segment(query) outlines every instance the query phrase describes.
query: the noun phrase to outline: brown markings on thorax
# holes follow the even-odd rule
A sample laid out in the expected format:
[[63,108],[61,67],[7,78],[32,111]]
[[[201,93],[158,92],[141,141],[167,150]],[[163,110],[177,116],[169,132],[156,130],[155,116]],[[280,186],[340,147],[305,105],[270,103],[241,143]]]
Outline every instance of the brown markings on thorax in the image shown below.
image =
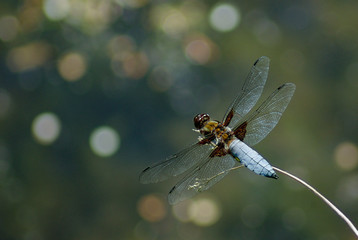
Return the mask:
[[218,144],[215,148],[210,155],[210,157],[221,157],[226,155],[230,152],[229,151],[228,147],[233,140],[234,138],[234,133],[228,128],[223,124],[219,123],[215,129],[215,136],[217,140],[218,138]]
[[215,133],[218,138],[221,138],[225,133],[225,127],[222,125],[220,124],[219,123],[215,129]]
[[235,136],[241,140],[245,137],[247,123],[245,122],[238,127],[235,131],[228,131],[227,125],[229,124],[233,116],[233,112],[231,111],[226,119],[224,125],[216,121],[212,121],[206,125],[203,129],[207,129],[201,132],[205,137],[197,143],[201,145],[209,144],[216,139],[219,141],[217,145],[211,153],[209,157],[213,158],[214,157],[221,157],[227,155],[229,151],[228,147],[233,140]]

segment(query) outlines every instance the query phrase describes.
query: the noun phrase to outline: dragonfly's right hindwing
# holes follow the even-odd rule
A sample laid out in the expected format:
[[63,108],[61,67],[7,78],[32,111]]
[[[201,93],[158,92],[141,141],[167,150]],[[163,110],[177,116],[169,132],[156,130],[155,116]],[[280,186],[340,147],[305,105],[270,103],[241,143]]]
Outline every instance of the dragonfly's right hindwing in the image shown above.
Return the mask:
[[[243,141],[249,146],[254,146],[267,136],[277,124],[288,105],[294,93],[295,89],[295,85],[292,83],[285,83],[277,89],[259,106],[257,110],[246,116],[242,120],[241,124],[245,123],[245,135]],[[236,131],[240,128],[240,124],[232,130]],[[239,136],[236,137],[240,138]]]

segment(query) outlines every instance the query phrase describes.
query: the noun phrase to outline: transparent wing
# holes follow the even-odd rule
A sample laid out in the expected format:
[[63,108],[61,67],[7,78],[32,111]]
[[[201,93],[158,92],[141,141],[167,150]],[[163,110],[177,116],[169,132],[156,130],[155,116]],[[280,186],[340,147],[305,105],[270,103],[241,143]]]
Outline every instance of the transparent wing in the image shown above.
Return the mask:
[[[226,113],[222,122],[227,126],[231,127],[236,125],[238,121],[250,111],[257,101],[261,95],[268,76],[269,66],[270,61],[268,57],[262,56],[255,62],[250,71],[246,79],[241,91],[231,104]],[[228,125],[229,121],[231,123]]]
[[223,178],[235,164],[234,159],[229,154],[222,157],[216,157],[208,159],[205,163],[197,167],[192,171],[188,174],[179,182],[173,187],[168,196],[168,200],[170,204],[175,204],[179,202],[192,197],[198,193],[204,191],[208,189]]
[[155,183],[163,181],[169,178],[169,177],[176,176],[186,171],[192,167],[208,158],[212,150],[212,145],[208,144],[202,144],[196,143],[187,148],[184,149],[178,153],[171,156],[163,162],[160,162],[143,170],[140,176],[140,182],[145,184],[150,183]]
[[[256,111],[249,115],[244,118],[241,122],[247,123],[245,136],[243,140],[247,145],[252,146],[256,144],[266,137],[269,133],[276,125],[280,119],[282,115],[290,101],[294,93],[295,89],[295,85],[292,83],[285,83],[273,92],[261,105]],[[240,126],[239,126],[234,129],[235,132]]]

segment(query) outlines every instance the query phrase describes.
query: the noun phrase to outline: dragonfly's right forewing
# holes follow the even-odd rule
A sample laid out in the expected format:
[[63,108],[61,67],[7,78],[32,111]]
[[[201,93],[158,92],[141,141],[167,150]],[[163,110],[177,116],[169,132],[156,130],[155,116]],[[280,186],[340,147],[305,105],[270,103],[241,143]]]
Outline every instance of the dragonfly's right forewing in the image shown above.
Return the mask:
[[222,122],[230,127],[235,126],[238,121],[249,112],[256,103],[260,97],[267,79],[269,69],[269,65],[270,61],[268,57],[262,56],[255,62],[250,71],[240,92],[231,104],[226,113]]

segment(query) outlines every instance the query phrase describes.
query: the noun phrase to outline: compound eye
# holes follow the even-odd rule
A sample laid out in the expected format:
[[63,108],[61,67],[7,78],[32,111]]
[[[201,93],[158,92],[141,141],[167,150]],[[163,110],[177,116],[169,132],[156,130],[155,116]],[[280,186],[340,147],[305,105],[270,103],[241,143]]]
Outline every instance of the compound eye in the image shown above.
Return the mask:
[[210,116],[207,114],[199,114],[194,117],[194,124],[196,129],[202,129],[200,128],[204,127],[205,123],[210,120]]

